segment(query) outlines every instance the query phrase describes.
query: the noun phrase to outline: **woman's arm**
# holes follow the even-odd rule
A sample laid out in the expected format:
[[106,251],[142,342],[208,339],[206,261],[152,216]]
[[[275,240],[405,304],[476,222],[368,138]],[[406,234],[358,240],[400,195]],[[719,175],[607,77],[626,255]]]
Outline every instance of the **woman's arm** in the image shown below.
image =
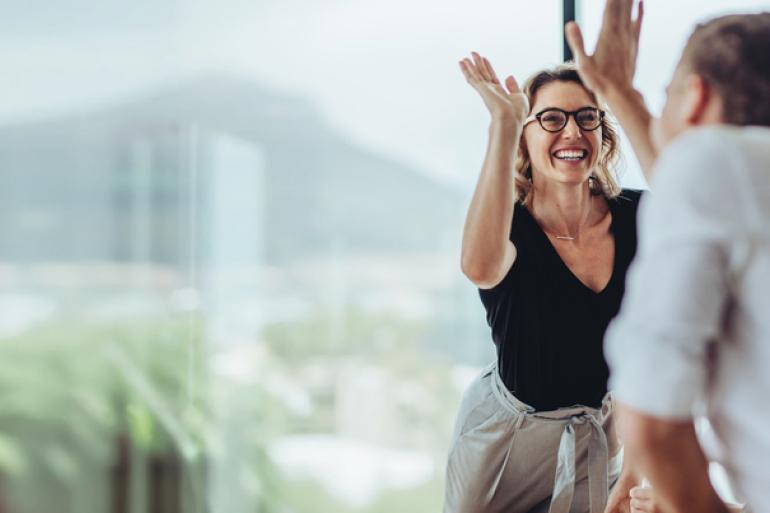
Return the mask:
[[516,250],[509,237],[514,206],[514,161],[522,131],[523,121],[528,113],[529,108],[526,96],[519,91],[518,85],[512,76],[507,77],[504,88],[498,79],[488,60],[473,52],[473,60],[466,58],[460,62],[461,68],[470,85],[479,92],[491,115],[488,146],[480,174],[466,218],[463,235],[461,265],[463,273],[480,288],[491,288],[502,280],[516,259]]

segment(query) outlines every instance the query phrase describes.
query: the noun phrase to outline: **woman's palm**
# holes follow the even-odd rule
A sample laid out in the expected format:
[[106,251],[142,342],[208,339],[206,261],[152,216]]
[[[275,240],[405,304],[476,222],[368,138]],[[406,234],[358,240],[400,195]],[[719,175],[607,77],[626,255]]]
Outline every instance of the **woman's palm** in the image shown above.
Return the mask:
[[473,51],[472,59],[466,58],[460,61],[461,68],[468,82],[479,93],[493,118],[510,119],[522,122],[527,115],[529,110],[528,100],[520,90],[516,81],[513,76],[506,77],[505,86],[502,85],[488,60]]

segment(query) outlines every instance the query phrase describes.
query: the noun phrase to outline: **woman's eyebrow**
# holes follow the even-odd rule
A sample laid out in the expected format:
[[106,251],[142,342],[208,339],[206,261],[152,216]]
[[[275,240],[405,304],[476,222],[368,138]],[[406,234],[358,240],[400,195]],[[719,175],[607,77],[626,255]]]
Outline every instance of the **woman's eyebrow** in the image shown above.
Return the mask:
[[[543,112],[549,110],[558,110],[568,112],[567,110],[560,107],[552,106],[547,106],[538,110],[537,112]],[[586,108],[599,109],[599,107],[594,105],[585,105],[575,110],[575,112]]]

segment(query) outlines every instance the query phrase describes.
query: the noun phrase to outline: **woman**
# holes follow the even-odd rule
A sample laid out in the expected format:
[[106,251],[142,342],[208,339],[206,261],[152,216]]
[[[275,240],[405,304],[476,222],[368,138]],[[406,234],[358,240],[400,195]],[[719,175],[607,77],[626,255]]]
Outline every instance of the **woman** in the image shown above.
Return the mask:
[[[534,511],[603,513],[609,499],[610,510],[629,509],[629,490],[639,483],[620,474],[620,448],[613,428],[611,399],[606,390],[608,371],[602,348],[603,331],[618,311],[624,289],[625,274],[636,250],[636,212],[641,192],[619,189],[612,169],[619,156],[618,136],[593,93],[586,88],[574,67],[564,66],[538,73],[526,83],[523,94],[512,76],[502,86],[488,60],[475,53],[459,63],[467,80],[480,94],[492,116],[487,153],[465,223],[462,252],[462,271],[479,287],[498,358],[467,390],[460,409],[448,462],[445,513],[488,512],[520,513]],[[612,496],[608,497],[609,485],[616,484]]]

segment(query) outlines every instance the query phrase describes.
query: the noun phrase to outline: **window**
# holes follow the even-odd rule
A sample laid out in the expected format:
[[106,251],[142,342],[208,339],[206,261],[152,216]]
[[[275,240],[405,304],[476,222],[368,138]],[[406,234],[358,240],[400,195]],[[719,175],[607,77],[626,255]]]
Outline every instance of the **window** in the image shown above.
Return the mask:
[[561,52],[561,6],[533,3],[526,10],[499,0],[482,6],[441,1],[362,4],[346,0],[318,2],[134,2],[131,6],[108,0],[97,7],[79,1],[65,7],[2,8],[8,37],[2,51],[8,80],[3,83],[1,148],[0,329],[4,369],[0,374],[0,509],[11,512],[319,512],[436,511],[441,505],[447,445],[462,388],[492,357],[493,349],[476,291],[458,271],[462,220],[480,167],[488,119],[482,102],[464,80],[456,62],[474,49],[487,54],[502,75],[513,73],[521,81],[536,68],[557,63]]
[[[513,73],[520,83],[535,70],[562,61],[562,3],[491,0],[482,5],[434,0],[364,3],[347,0],[190,1],[76,2],[66,6],[1,6],[4,74],[0,134],[0,366],[0,510],[16,513],[133,513],[266,512],[327,513],[426,512],[440,509],[447,447],[462,389],[495,354],[477,292],[458,270],[463,219],[483,157],[489,114],[462,76],[456,62],[474,49],[488,55],[501,77]],[[647,26],[655,26],[656,38],[645,38],[638,76],[652,107],[658,110],[675,51],[696,19],[718,13],[717,1],[649,9]],[[585,0],[578,13],[589,40],[595,35],[603,2]],[[629,147],[627,185],[641,184]]]

